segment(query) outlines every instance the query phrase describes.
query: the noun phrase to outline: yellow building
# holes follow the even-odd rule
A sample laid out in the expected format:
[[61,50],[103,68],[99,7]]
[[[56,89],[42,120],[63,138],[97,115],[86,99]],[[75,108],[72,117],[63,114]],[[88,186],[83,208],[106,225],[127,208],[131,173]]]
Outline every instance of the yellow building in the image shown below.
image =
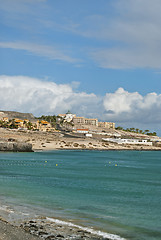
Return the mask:
[[37,124],[37,129],[39,129],[39,131],[43,131],[46,132],[52,130],[53,130],[50,123],[44,120],[40,120],[40,122],[38,119],[36,126]]
[[16,119],[14,121],[17,126],[20,127],[24,127],[24,120]]
[[98,122],[98,126],[103,128],[114,129],[115,129],[115,123],[111,122]]
[[9,121],[8,117],[4,117],[1,119],[5,122],[9,122]]
[[98,126],[98,119],[91,119],[93,118],[89,119],[91,118],[78,117],[74,117],[73,119],[73,123],[75,124],[82,125],[87,125]]

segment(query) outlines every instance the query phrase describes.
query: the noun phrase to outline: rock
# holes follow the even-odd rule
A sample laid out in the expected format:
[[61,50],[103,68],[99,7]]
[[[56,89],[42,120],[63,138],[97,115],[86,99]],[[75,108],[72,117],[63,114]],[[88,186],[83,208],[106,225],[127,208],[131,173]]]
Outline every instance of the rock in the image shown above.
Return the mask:
[[32,144],[28,143],[12,142],[0,142],[0,151],[5,151],[20,152],[33,152],[32,148]]
[[55,240],[55,236],[53,235],[51,235],[46,238],[44,239],[47,240]]
[[42,236],[43,235],[48,235],[48,233],[41,231],[37,233]]
[[55,236],[59,238],[64,238],[64,236],[60,234],[59,234]]

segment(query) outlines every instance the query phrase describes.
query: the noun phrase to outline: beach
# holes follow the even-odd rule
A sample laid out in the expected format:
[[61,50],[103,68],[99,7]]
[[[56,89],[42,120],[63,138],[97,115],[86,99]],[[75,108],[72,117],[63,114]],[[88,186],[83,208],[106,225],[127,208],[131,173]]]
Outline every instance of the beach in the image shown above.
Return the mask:
[[[41,239],[46,240],[67,239],[65,240],[75,239],[79,240],[80,239],[90,239],[101,240],[105,239],[107,240],[110,238],[98,236],[98,232],[94,232],[92,233],[86,229],[72,224],[67,225],[67,223],[62,221],[55,221],[51,222],[51,220],[46,218],[43,219],[36,219],[20,224],[20,226],[15,226],[3,220],[0,220],[0,240],[36,240]],[[112,235],[108,234],[112,237],[110,239],[118,240],[117,239],[117,237],[111,234]],[[123,238],[119,238],[119,240],[123,240]]]

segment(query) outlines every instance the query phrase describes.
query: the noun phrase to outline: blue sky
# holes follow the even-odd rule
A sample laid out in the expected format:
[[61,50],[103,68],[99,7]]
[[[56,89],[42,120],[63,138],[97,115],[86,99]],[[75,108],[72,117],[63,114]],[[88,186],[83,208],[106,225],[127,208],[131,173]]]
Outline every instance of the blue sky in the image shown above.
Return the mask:
[[89,0],[61,0],[0,0],[0,106],[1,110],[13,110],[27,112],[32,112],[37,116],[44,114],[53,114],[64,113],[69,109],[79,115],[90,117],[96,117],[104,121],[115,121],[117,125],[128,127],[138,127],[155,131],[160,131],[161,115],[161,50],[160,46],[161,38],[161,4],[160,0]]

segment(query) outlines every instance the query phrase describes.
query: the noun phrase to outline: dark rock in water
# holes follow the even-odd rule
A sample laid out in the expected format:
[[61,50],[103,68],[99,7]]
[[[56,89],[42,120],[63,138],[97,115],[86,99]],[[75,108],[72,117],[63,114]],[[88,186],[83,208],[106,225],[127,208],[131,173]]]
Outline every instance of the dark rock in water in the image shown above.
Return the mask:
[[0,142],[0,151],[5,151],[20,152],[33,152],[32,148],[32,144],[28,143],[12,142]]
[[48,233],[41,231],[38,233],[40,236],[44,235],[48,235]]
[[60,238],[64,238],[64,236],[60,234],[59,233],[56,237]]
[[37,223],[34,221],[30,220],[29,223]]
[[53,235],[51,235],[46,238],[44,239],[47,240],[55,240],[55,236]]

